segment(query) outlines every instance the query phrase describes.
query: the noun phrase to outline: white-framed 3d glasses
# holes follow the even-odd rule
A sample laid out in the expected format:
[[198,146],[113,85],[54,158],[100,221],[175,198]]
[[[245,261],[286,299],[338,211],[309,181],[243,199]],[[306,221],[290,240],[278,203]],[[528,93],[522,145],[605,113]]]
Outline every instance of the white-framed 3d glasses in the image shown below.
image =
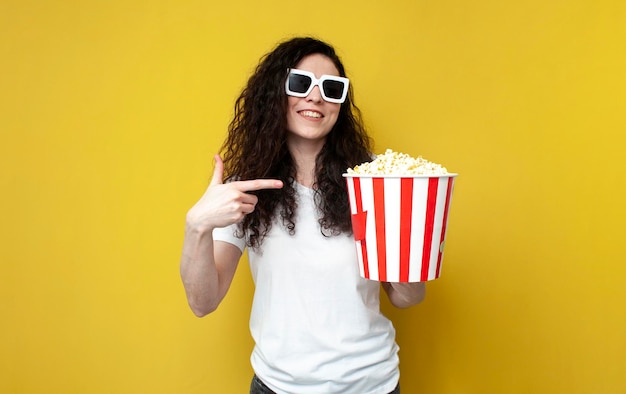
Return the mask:
[[308,96],[315,86],[319,86],[321,95],[324,100],[331,103],[343,103],[347,96],[349,84],[349,78],[330,75],[322,75],[318,80],[312,72],[296,69],[289,69],[289,74],[287,78],[285,86],[287,94],[296,97],[304,97]]

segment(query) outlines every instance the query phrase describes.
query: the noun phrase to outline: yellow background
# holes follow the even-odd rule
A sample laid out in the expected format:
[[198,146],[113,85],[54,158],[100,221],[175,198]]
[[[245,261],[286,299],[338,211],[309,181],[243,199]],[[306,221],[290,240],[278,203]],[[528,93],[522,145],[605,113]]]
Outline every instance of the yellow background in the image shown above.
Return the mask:
[[0,266],[0,393],[245,393],[252,373],[248,359],[252,344],[247,325],[253,285],[246,264],[241,265],[230,294],[214,315],[197,320],[187,307],[178,271],[185,213],[204,191],[212,171],[212,155],[222,142],[235,98],[261,55],[292,35],[313,34],[334,44],[346,65],[378,152],[388,147],[439,162],[459,174],[452,203],[442,278],[428,284],[427,300],[422,305],[403,311],[384,306],[399,331],[403,393],[626,393],[625,189],[626,75],[626,3],[621,0],[511,0],[320,1],[307,3],[288,1],[59,1],[3,0],[0,4]]

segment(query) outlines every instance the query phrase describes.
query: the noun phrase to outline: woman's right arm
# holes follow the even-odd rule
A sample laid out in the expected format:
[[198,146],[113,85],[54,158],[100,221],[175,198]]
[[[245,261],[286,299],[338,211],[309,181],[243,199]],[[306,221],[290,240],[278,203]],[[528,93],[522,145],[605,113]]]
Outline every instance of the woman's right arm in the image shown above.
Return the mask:
[[220,241],[214,242],[212,234],[214,227],[225,227],[238,222],[247,214],[252,212],[257,202],[257,196],[246,192],[256,190],[274,188],[283,188],[280,180],[262,179],[223,183],[223,163],[220,157],[216,154],[214,174],[210,184],[203,196],[187,213],[182,255],[180,265],[180,271],[188,302],[193,312],[199,317],[213,312],[225,296],[234,276],[241,252],[235,245]]
[[203,230],[192,225],[188,220],[186,226],[180,267],[181,275],[189,305],[195,315],[201,317],[214,311],[226,294],[234,276],[241,254],[239,248],[229,243],[219,241],[213,242],[212,230]]

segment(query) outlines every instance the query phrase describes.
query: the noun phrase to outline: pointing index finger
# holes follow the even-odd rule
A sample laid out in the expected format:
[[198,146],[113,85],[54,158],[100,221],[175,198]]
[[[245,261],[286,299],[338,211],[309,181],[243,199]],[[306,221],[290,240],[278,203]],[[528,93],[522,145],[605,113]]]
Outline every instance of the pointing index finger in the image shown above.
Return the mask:
[[273,179],[253,179],[255,180],[237,181],[233,182],[237,189],[243,192],[260,190],[265,189],[279,189],[283,187],[283,182],[279,180]]

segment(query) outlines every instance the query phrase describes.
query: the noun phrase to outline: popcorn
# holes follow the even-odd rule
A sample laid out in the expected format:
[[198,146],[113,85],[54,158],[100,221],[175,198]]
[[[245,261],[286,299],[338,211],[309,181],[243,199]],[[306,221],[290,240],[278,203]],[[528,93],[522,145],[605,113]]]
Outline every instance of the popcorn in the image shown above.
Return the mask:
[[377,155],[373,161],[364,163],[348,169],[347,173],[353,175],[391,175],[398,176],[417,175],[436,176],[449,174],[446,168],[436,163],[431,162],[421,157],[414,158],[407,154],[393,151],[392,149],[387,149],[384,154]]

